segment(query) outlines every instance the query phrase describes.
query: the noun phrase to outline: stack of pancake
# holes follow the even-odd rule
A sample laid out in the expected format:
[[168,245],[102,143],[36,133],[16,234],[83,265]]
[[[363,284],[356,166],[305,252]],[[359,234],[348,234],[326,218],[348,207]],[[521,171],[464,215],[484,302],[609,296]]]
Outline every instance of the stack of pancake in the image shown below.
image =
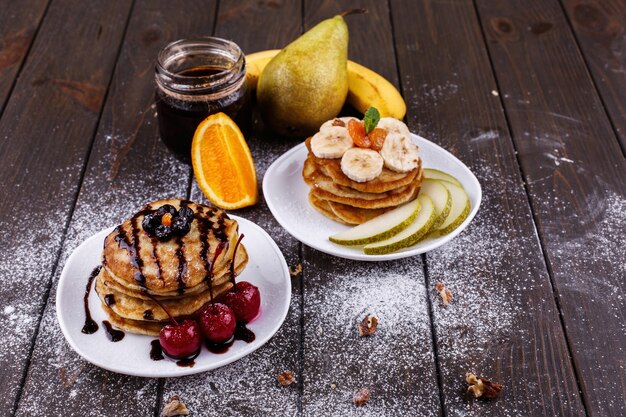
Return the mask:
[[[174,318],[194,317],[203,305],[232,289],[234,279],[246,266],[248,257],[245,247],[237,242],[239,237],[238,224],[219,209],[181,200],[161,200],[150,204],[119,226],[105,238],[102,260],[102,267],[96,279],[96,291],[113,326],[130,332],[157,336],[161,328],[171,320],[159,303],[163,305]],[[172,236],[169,240],[161,241],[142,228],[143,217],[152,214],[166,203],[178,210],[185,206],[194,211],[189,230],[184,236]]]
[[305,181],[311,188],[309,195],[309,201],[314,208],[327,217],[346,224],[361,224],[417,197],[423,177],[423,171],[420,159],[417,169],[404,173],[396,172],[384,167],[381,174],[375,179],[363,182],[353,181],[344,174],[341,168],[341,159],[319,158],[311,151],[310,138],[305,141],[308,151],[308,155],[305,161],[302,174]]

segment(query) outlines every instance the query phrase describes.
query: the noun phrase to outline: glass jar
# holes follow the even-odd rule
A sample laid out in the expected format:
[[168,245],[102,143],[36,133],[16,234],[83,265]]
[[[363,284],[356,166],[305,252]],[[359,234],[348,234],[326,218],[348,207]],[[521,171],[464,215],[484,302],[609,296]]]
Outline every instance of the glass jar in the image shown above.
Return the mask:
[[232,117],[239,126],[249,123],[249,95],[247,90],[245,57],[239,46],[230,41],[214,37],[200,37],[180,40],[169,44],[158,54],[155,71],[156,85],[156,102],[160,135],[163,142],[179,159],[189,162],[192,139],[198,124],[208,116],[221,111]]

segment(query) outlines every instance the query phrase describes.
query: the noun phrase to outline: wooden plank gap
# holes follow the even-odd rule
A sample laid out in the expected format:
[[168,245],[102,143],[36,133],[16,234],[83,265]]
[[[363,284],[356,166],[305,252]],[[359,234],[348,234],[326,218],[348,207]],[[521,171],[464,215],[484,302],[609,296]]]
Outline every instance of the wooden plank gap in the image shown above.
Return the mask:
[[[109,78],[104,96],[101,102],[97,121],[91,136],[91,140],[84,158],[79,177],[79,184],[72,198],[72,204],[64,225],[61,239],[44,293],[40,310],[37,319],[36,331],[32,335],[28,352],[28,357],[21,378],[15,401],[14,401],[12,414],[15,415],[21,399],[26,378],[30,369],[32,356],[37,338],[39,334],[40,328],[45,310],[58,266],[76,206],[85,175],[88,163],[93,147],[105,104],[109,93],[109,89],[114,76],[117,65],[134,5],[135,0],[133,0],[128,13],[114,62],[115,62]],[[45,14],[50,6],[49,2],[44,13]],[[31,44],[30,48],[36,37],[35,35]],[[37,31],[41,25],[40,21]],[[26,60],[24,59],[22,66]]]
[[19,67],[14,76],[3,102],[0,107],[0,118],[1,118],[13,92],[13,91],[28,58],[33,45],[37,37],[42,24],[46,17],[52,1],[48,1],[40,18],[37,24],[37,26],[31,38],[28,46],[21,60]]
[[620,140],[620,133],[615,121],[610,112],[608,106],[592,70],[589,60],[582,47],[578,33],[574,28],[573,23],[563,2],[563,0],[558,0],[558,3],[562,10],[569,29],[584,63],[586,67],[587,73],[601,102],[607,118],[615,134],[615,138],[620,146],[623,156],[626,157],[626,143]]

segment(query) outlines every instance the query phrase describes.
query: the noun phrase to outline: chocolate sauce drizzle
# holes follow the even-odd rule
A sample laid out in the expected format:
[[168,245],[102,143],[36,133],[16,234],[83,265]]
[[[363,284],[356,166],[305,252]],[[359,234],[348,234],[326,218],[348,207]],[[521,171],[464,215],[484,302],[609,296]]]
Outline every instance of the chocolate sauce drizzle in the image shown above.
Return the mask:
[[157,361],[165,359],[164,358],[161,345],[160,346],[160,342],[158,339],[151,341],[151,344],[150,357],[153,361]]
[[151,309],[146,309],[143,313],[143,318],[146,320],[153,320],[154,318],[153,313]]
[[150,239],[151,239],[152,247],[152,257],[156,264],[157,268],[157,278],[162,281],[162,269],[160,259],[157,253],[158,238],[151,236]]
[[88,299],[93,281],[100,272],[102,266],[98,266],[92,270],[87,283],[84,296],[84,302],[85,320],[84,325],[81,332],[85,334],[92,334],[96,332],[99,327],[97,323],[92,319],[89,307],[89,303]]
[[235,269],[235,264],[237,252],[239,246],[241,241],[244,237],[244,234],[241,234],[238,239],[235,246],[230,266],[230,280],[233,285],[233,290],[236,289],[236,283],[235,278],[236,274]]
[[116,342],[120,341],[124,338],[125,334],[123,331],[114,329],[113,328],[110,322],[106,320],[105,320],[101,323],[105,326],[107,338],[112,342]]
[[113,294],[107,294],[104,296],[104,300],[107,306],[111,306],[115,304],[115,298]]
[[[186,281],[185,283],[185,278],[187,274],[187,264],[186,259],[184,253],[184,243],[183,239],[180,235],[175,241],[177,246],[176,255],[178,259],[177,279],[178,283],[178,288],[177,292],[182,295],[185,291]],[[189,204],[189,201],[185,200],[181,200],[180,207],[181,209]]]
[[215,354],[221,354],[226,353],[236,340],[240,340],[249,343],[253,342],[256,338],[254,333],[243,323],[237,323],[233,337],[228,341],[224,343],[218,344],[214,344],[207,341],[205,344],[206,348],[211,352]]
[[115,229],[117,233],[115,240],[118,244],[120,248],[125,249],[129,255],[131,264],[135,269],[134,278],[140,285],[145,287],[145,277],[142,272],[143,262],[139,255],[139,251],[137,245],[139,242],[137,235],[138,231],[135,225],[136,219],[141,212],[131,218],[132,232],[133,236],[132,243],[129,239],[128,236],[122,226],[119,226]]

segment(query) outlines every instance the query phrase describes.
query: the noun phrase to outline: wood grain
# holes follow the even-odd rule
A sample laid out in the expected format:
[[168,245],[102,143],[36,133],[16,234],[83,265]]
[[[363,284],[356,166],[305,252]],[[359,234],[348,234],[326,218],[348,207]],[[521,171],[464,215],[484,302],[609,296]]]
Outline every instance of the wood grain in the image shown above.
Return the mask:
[[129,3],[117,1],[88,4],[78,1],[69,1],[65,4],[56,3],[50,7],[13,93],[7,103],[0,124],[0,154],[2,158],[0,191],[4,197],[0,203],[0,223],[4,238],[11,243],[11,250],[0,253],[0,301],[5,313],[0,321],[0,330],[4,336],[0,348],[5,354],[0,359],[0,371],[3,382],[0,388],[0,414],[11,414],[19,393],[55,265],[80,182],[80,178],[98,120],[101,106],[112,72],[130,7]]
[[[626,259],[624,225],[626,221],[626,163],[600,100],[559,5],[556,1],[528,1],[522,6],[517,1],[479,1],[478,5],[501,91],[507,115],[530,195],[530,199],[560,305],[587,410],[590,415],[615,416],[626,414],[626,390],[623,367],[626,360],[624,322],[626,311],[624,284]],[[539,32],[526,29],[540,24],[549,29]]]
[[[430,1],[417,6],[409,1],[392,1],[391,5],[403,90],[408,106],[408,121],[412,130],[449,150],[470,167],[482,185],[483,199],[479,212],[469,227],[451,242],[427,254],[428,289],[433,308],[438,358],[447,415],[585,415],[540,246],[535,234],[530,210],[492,72],[472,1]],[[468,370],[505,385],[502,394],[494,401],[473,400],[468,393],[464,375]],[[445,307],[434,289],[435,282],[444,282],[453,294],[453,303]]]
[[[173,395],[183,398],[194,415],[211,416],[239,415],[244,416],[264,415],[281,416],[298,415],[302,376],[301,371],[301,274],[292,277],[292,296],[288,316],[280,329],[268,343],[253,353],[232,364],[208,373],[181,378],[167,380],[163,392],[163,403]],[[219,2],[215,35],[235,41],[244,51],[255,52],[260,50],[281,48],[301,33],[301,5],[297,2],[254,2],[242,1]],[[231,212],[246,218],[261,226],[277,243],[290,267],[294,267],[301,262],[299,251],[300,244],[283,229],[272,216],[262,196],[261,184],[265,171],[274,160],[284,152],[296,145],[295,141],[281,140],[263,132],[258,121],[251,128],[245,129],[244,133],[254,159],[261,196],[258,205]],[[284,370],[292,370],[297,382],[285,388],[277,382],[277,375]],[[195,201],[207,201],[194,180],[190,197]],[[247,246],[250,254],[254,256],[255,247]],[[267,32],[267,28],[281,28]]]
[[[178,39],[211,31],[216,1],[196,1],[178,2],[176,7],[170,7],[170,2],[141,0],[135,3],[90,157],[62,253],[61,259],[65,260],[75,247],[94,233],[106,227],[120,223],[148,202],[164,198],[181,198],[187,195],[190,172],[189,166],[180,163],[169,153],[159,139],[154,103],[154,61],[158,52],[165,44]],[[47,304],[21,401],[17,414],[26,416],[53,415],[123,415],[143,416],[154,415],[158,399],[159,380],[131,377],[106,371],[84,361],[67,345],[55,320],[55,285]],[[101,330],[94,334],[94,343],[109,343]],[[64,265],[62,261],[55,272],[55,284]]]
[[9,5],[7,1],[2,7],[3,11],[0,15],[0,114],[1,114],[12,87],[32,42],[48,4],[48,0],[27,0],[29,1],[14,2]]
[[622,151],[626,152],[626,28],[626,2],[619,0],[562,0],[563,4],[587,65],[598,89],[601,98],[611,120],[616,134],[621,143]]
[[[376,263],[361,263],[333,257],[304,246],[304,329],[304,369],[303,414],[307,416],[330,415],[408,415],[435,416],[441,413],[432,343],[432,338],[422,264],[419,257],[394,262]],[[367,9],[369,14],[346,17],[350,32],[349,54],[351,58],[381,73],[397,86],[398,82],[390,18],[386,3],[377,1],[364,1],[358,5]],[[347,1],[305,1],[305,29],[356,5]],[[359,337],[356,325],[367,314],[376,314],[380,319],[379,332],[368,338]],[[353,404],[353,397],[362,387],[371,391],[371,400],[361,408]]]

